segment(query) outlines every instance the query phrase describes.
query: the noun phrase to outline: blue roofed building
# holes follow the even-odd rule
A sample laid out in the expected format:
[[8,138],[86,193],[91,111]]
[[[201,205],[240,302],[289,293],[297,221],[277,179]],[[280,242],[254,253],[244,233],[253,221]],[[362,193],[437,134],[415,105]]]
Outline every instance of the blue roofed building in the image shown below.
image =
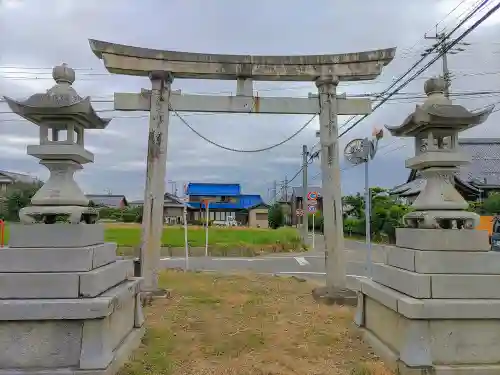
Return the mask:
[[225,221],[229,218],[233,218],[243,225],[258,227],[267,228],[267,211],[268,207],[264,202],[261,196],[256,194],[242,194],[240,184],[228,183],[189,183],[186,188],[186,194],[188,197],[189,213],[188,222],[197,222],[206,220],[206,209],[204,201],[209,199],[209,220]]

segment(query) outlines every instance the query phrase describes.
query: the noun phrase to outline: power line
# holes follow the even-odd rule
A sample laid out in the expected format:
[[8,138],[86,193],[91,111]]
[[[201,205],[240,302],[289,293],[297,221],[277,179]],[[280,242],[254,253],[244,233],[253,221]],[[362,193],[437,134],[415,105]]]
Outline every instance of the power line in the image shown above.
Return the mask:
[[[435,57],[422,68],[420,69],[408,79],[385,97],[373,108],[372,113],[379,108],[391,97],[405,87],[441,57],[442,53],[446,52],[457,44],[488,18],[496,11],[500,8],[500,1],[482,17],[451,42],[444,47]],[[490,0],[483,0],[482,5],[477,8],[473,11],[450,32],[442,39],[445,41],[459,28],[466,22],[480,9]],[[405,74],[386,90],[387,91],[391,89],[417,66],[421,62],[439,47],[439,44],[436,44],[415,64]],[[346,134],[362,121],[370,115],[364,115],[340,134],[339,138]]]

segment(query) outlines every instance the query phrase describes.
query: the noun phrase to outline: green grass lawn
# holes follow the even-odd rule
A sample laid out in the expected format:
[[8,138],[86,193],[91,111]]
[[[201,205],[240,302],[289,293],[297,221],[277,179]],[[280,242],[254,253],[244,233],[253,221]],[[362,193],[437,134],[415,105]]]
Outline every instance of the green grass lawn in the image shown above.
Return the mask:
[[[281,228],[277,230],[265,229],[235,228],[209,228],[209,245],[249,246],[284,244],[300,244],[297,230],[293,228]],[[138,225],[116,224],[105,224],[106,228],[105,233],[105,240],[109,242],[116,242],[118,246],[127,247],[133,247],[140,244],[141,238],[141,227]],[[167,227],[163,229],[162,245],[166,247],[184,247],[184,229],[181,227]],[[188,241],[191,247],[200,247],[205,245],[205,229],[198,227],[188,228]],[[5,242],[8,243],[9,234],[8,227],[6,225],[5,236]]]
[[[269,245],[277,243],[286,243],[293,242],[297,236],[297,230],[290,228],[284,228],[277,230],[251,229],[211,228],[209,228],[209,245],[223,244],[234,245],[238,245],[242,244],[249,245]],[[106,241],[115,242],[122,246],[134,246],[140,243],[141,227],[126,228],[120,227],[107,227],[105,233]],[[163,231],[162,242],[163,246],[176,247],[180,247],[184,246],[184,229],[179,227],[165,228]],[[202,228],[188,228],[188,241],[190,245],[196,247],[205,245],[205,230]]]

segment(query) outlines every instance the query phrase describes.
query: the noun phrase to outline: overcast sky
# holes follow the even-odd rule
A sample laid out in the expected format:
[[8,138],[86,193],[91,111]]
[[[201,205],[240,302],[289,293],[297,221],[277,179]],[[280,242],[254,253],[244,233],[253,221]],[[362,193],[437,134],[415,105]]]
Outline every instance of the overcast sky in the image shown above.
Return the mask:
[[[434,25],[440,21],[439,27],[453,28],[477,0],[377,0],[308,0],[255,0],[249,5],[232,0],[84,0],[0,0],[0,94],[20,99],[52,87],[51,68],[64,62],[77,70],[75,88],[81,96],[93,96],[96,110],[106,110],[100,115],[115,117],[105,130],[87,132],[86,147],[95,154],[95,163],[78,173],[77,179],[85,193],[103,194],[110,191],[114,194],[124,194],[130,199],[142,199],[144,183],[148,120],[146,112],[112,112],[112,92],[137,92],[150,86],[149,79],[108,74],[87,43],[89,38],[143,47],[194,52],[240,54],[317,54],[353,52],[397,46],[397,57],[375,82],[341,84],[338,91],[353,94],[380,92],[415,62],[431,42],[423,39],[424,32],[434,32]],[[177,181],[180,189],[185,182],[240,182],[245,193],[261,193],[265,199],[274,181],[292,177],[300,167],[302,145],[314,146],[318,120],[313,121],[303,132],[286,144],[267,152],[248,154],[229,152],[218,148],[201,139],[173,116],[170,121],[167,170],[167,179]],[[214,141],[233,148],[256,149],[277,143],[289,136],[309,120],[309,116],[185,114],[185,118],[199,132]],[[472,44],[464,52],[449,57],[449,65],[454,77],[452,92],[500,90],[500,11],[465,39]],[[29,173],[46,179],[47,173],[35,158],[26,155],[26,145],[38,143],[36,126],[9,113],[7,105],[0,103],[0,169]],[[386,133],[372,167],[372,185],[391,187],[406,181],[409,171],[404,169],[404,161],[413,151],[410,140],[392,138]],[[352,139],[369,135],[373,127],[400,124],[420,100],[391,100],[341,139],[342,147]],[[313,83],[258,83],[254,86],[260,95],[302,97],[317,90]],[[172,85],[186,93],[235,93],[236,82],[178,80]],[[363,190],[363,167],[349,168],[342,159],[343,194],[351,193]],[[483,125],[462,135],[470,137],[500,137],[499,111]],[[500,101],[500,94],[462,97],[456,101],[472,109]],[[402,92],[423,93],[424,79],[417,79]],[[310,184],[320,185],[318,160],[310,168]],[[423,77],[439,74],[441,67],[437,62]],[[299,176],[291,185],[298,186],[301,180]],[[347,119],[341,116],[340,125]],[[463,4],[449,14],[459,3]]]

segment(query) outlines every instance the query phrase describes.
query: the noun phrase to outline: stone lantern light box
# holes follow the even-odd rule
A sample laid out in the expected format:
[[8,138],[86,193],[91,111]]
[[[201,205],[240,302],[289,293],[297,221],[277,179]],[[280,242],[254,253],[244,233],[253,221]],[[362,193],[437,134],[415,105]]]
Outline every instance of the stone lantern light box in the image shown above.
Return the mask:
[[38,221],[42,218],[45,223],[54,223],[57,216],[67,216],[72,223],[79,223],[82,217],[88,223],[96,221],[96,212],[88,208],[88,200],[73,178],[74,173],[82,168],[82,164],[94,162],[94,155],[84,148],[84,135],[85,129],[104,129],[111,120],[100,118],[94,110],[89,97],[84,98],[80,97],[71,85],[75,79],[75,72],[65,64],[54,68],[52,74],[56,84],[45,93],[33,95],[25,101],[18,101],[5,97],[6,102],[14,113],[39,126],[40,143],[36,145],[29,145],[27,149],[28,154],[40,159],[40,163],[49,169],[50,175],[48,180],[32,199],[31,206],[20,211],[20,218],[23,223],[30,223]]

